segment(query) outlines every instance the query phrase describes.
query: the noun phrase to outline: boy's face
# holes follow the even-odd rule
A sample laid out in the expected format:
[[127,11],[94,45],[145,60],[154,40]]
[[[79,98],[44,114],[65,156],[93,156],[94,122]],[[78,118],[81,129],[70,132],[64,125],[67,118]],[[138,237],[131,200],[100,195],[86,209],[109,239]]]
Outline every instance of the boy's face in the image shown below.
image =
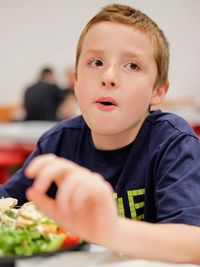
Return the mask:
[[77,76],[75,79],[75,92],[77,97],[81,112],[86,122],[91,129],[94,142],[98,148],[98,142],[103,138],[118,137],[119,142],[116,146],[123,146],[131,142],[137,134],[148,112],[149,105],[154,105],[159,103],[165,95],[167,88],[162,87],[154,89],[154,85],[157,74],[157,68],[155,59],[153,46],[148,36],[134,29],[133,27],[118,23],[106,22],[100,22],[91,27],[85,37],[83,42],[77,70]]

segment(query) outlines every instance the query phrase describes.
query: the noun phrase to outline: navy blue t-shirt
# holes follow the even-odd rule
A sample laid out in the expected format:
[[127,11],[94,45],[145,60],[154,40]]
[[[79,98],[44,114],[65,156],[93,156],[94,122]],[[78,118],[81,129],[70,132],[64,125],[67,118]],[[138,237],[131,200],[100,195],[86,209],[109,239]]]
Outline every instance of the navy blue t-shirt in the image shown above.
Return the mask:
[[[120,149],[109,151],[98,150],[94,147],[91,136],[91,132],[81,116],[74,119],[62,122],[47,132],[39,139],[36,150],[29,156],[24,165],[8,182],[0,187],[0,195],[6,197],[10,196],[19,199],[19,205],[26,201],[25,192],[32,182],[24,176],[24,169],[33,157],[42,154],[53,153],[59,156],[73,161],[80,165],[103,175],[105,179],[111,183],[115,192],[114,196],[118,204],[119,215],[131,218],[151,222],[183,223],[200,226],[200,141],[186,121],[176,115],[159,111],[152,111],[144,122],[136,138],[132,143],[125,147]],[[48,192],[50,196],[54,197],[56,192],[56,187],[53,183]]]

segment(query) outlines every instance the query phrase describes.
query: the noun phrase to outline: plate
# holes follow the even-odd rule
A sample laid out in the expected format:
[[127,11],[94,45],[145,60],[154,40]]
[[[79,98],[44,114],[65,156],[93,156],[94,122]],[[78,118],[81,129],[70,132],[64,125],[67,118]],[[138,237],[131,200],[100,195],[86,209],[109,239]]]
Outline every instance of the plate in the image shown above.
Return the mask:
[[77,251],[83,249],[84,245],[85,247],[87,243],[86,242],[82,242],[75,245],[69,246],[68,246],[64,248],[53,252],[49,252],[36,254],[29,256],[10,256],[0,257],[0,266],[3,267],[13,267],[15,266],[15,262],[18,260],[28,259],[36,257],[48,257],[56,255],[62,253],[67,252],[65,253],[72,251]]
[[[16,260],[20,260],[27,259],[35,257],[48,257],[60,253],[70,251],[80,250],[86,243],[79,238],[75,241],[74,236],[67,231],[66,232],[59,229],[56,222],[42,214],[36,207],[33,202],[27,202],[20,206],[16,206],[17,202],[17,199],[10,198],[0,199],[0,207],[3,207],[0,218],[1,222],[1,249],[7,251],[3,253],[11,251],[16,250],[16,254],[20,254],[23,248],[25,248],[24,255],[25,253],[42,250],[44,251],[47,250],[49,244],[49,250],[57,249],[50,252],[46,252],[36,253],[29,256],[21,255],[0,256],[0,267],[11,267],[15,266]],[[63,248],[59,249],[61,242],[66,246]],[[44,245],[45,247],[39,249],[37,248]],[[53,241],[54,235],[57,239]],[[24,243],[27,238],[28,242]],[[23,246],[26,244],[31,244],[30,245]],[[66,241],[71,242],[71,244],[66,242]],[[19,227],[19,233],[17,230]],[[45,236],[46,234],[46,238],[42,238]],[[71,241],[69,240],[71,235]],[[34,247],[34,241],[36,242]]]

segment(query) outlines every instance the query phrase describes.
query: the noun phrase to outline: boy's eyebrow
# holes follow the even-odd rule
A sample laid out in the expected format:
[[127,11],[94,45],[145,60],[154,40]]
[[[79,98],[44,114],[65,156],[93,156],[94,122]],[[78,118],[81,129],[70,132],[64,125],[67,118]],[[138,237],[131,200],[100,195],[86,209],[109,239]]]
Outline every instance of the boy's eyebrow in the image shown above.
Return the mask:
[[[123,57],[132,58],[136,58],[141,60],[145,60],[145,58],[143,54],[138,52],[135,52],[125,51],[121,53]],[[87,54],[105,54],[105,51],[104,51],[100,49],[91,49],[84,52]]]
[[134,53],[136,52],[131,52],[125,51],[124,53],[123,51],[123,56],[129,58],[136,58],[141,60],[145,60],[145,58],[143,54],[138,52]]
[[84,52],[87,54],[97,54],[95,53],[101,54],[106,53],[102,50],[98,49],[91,49]]

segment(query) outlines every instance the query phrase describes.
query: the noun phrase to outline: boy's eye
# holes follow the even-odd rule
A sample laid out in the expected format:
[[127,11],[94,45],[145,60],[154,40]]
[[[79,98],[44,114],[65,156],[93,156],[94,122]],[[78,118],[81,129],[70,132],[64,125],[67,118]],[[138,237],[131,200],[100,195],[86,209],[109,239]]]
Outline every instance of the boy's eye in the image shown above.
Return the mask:
[[125,66],[131,70],[139,70],[140,69],[138,65],[136,63],[130,62],[125,65]]
[[89,63],[89,65],[93,66],[94,67],[98,67],[103,66],[103,62],[99,59],[93,59],[95,60],[91,60]]

